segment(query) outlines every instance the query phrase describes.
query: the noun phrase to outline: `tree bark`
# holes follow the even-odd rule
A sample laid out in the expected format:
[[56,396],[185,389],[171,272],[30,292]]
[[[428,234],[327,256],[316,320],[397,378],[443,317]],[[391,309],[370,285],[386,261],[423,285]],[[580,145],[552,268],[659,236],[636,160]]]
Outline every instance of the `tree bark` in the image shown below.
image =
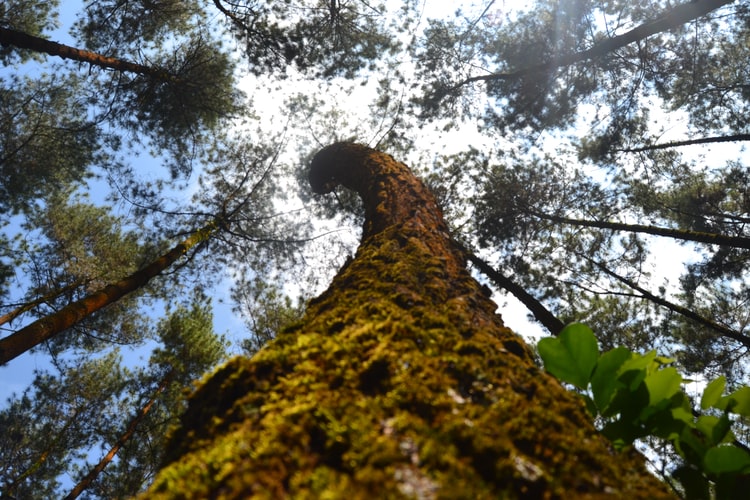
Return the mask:
[[80,279],[59,289],[54,290],[47,294],[36,298],[17,307],[13,310],[0,316],[0,325],[11,322],[15,319],[23,314],[32,310],[44,303],[52,300],[68,292],[74,291],[77,288],[83,284],[84,280]]
[[171,75],[165,70],[106,56],[89,51],[76,48],[48,40],[13,29],[0,27],[0,44],[13,46],[19,48],[47,54],[58,57],[88,63],[103,68],[113,69],[124,72],[131,72],[139,74],[153,76],[166,81],[172,79]]
[[313,159],[309,177],[314,191],[324,194],[340,184],[357,191],[364,201],[366,216],[362,241],[354,259],[343,266],[326,292],[310,302],[305,318],[283,331],[251,359],[237,357],[215,372],[192,396],[180,427],[170,436],[165,465],[144,498],[598,498],[669,498],[668,488],[645,469],[643,457],[634,452],[619,454],[595,430],[579,398],[534,365],[532,353],[519,337],[504,326],[494,304],[466,269],[463,252],[452,242],[435,199],[401,162],[361,145],[339,142],[320,151]]
[[0,365],[4,364],[52,337],[75,325],[88,316],[127,295],[143,287],[153,278],[169,267],[192,248],[208,239],[217,227],[217,222],[211,222],[178,244],[168,252],[141,269],[117,282],[108,285],[103,289],[66,306],[54,313],[39,319],[4,338],[0,339]]

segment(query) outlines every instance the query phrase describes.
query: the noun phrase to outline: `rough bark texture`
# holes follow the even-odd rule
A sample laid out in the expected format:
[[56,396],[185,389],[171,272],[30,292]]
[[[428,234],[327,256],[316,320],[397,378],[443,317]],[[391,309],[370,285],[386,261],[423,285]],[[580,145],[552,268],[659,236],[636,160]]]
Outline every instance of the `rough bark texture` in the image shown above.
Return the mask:
[[647,472],[639,454],[616,454],[605,439],[596,433],[579,399],[534,365],[530,352],[519,337],[504,326],[494,304],[466,270],[463,256],[451,242],[435,200],[401,162],[363,146],[346,143],[325,147],[313,160],[310,179],[316,192],[329,192],[338,182],[358,191],[366,203],[364,236],[355,258],[342,268],[327,291],[310,303],[305,319],[284,331],[251,359],[235,358],[209,377],[193,395],[180,427],[171,434],[166,464],[145,498],[667,498],[667,487]]

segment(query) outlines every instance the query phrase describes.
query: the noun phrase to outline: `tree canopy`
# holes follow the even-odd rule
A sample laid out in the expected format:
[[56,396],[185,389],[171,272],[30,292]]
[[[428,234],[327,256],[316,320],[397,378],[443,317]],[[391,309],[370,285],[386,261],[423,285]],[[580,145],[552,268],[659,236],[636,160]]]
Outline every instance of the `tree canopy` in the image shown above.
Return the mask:
[[[348,139],[367,144],[408,162],[437,197],[453,240],[460,243],[476,275],[508,313],[520,308],[531,320],[508,324],[522,334],[555,335],[569,322],[586,322],[606,350],[620,345],[641,353],[654,349],[675,359],[676,368],[698,382],[724,375],[732,390],[748,383],[750,233],[750,169],[744,147],[748,139],[750,8],[744,2],[723,0],[650,1],[539,0],[519,6],[493,0],[459,3],[307,0],[41,2],[37,0],[9,0],[0,6],[0,343],[23,346],[0,371],[0,382],[13,367],[33,359],[39,371],[23,387],[3,385],[8,400],[0,416],[15,440],[0,452],[1,491],[64,497],[88,471],[85,458],[111,450],[132,418],[159,390],[151,370],[178,347],[160,333],[177,311],[192,311],[195,302],[224,311],[214,316],[216,332],[231,330],[232,352],[255,353],[281,328],[299,317],[304,303],[324,289],[361,236],[362,201],[339,187],[328,197],[315,196],[304,177],[312,154],[326,144]],[[92,482],[91,495],[110,496],[119,488],[132,494],[147,486],[154,470],[135,470],[151,446],[139,439],[122,444],[109,479]],[[115,291],[109,304],[55,327],[50,320],[102,293]],[[107,418],[114,405],[127,410],[98,436],[76,425]],[[87,402],[66,388],[77,377],[99,387]],[[196,364],[178,383],[186,387],[200,374]],[[33,341],[31,332],[41,324],[47,333]],[[38,426],[23,426],[29,415],[38,416]],[[151,269],[150,278],[121,286]],[[124,486],[127,474],[144,479]],[[180,404],[166,404],[172,419]],[[49,418],[63,406],[65,418]],[[104,378],[105,366],[119,366]]]

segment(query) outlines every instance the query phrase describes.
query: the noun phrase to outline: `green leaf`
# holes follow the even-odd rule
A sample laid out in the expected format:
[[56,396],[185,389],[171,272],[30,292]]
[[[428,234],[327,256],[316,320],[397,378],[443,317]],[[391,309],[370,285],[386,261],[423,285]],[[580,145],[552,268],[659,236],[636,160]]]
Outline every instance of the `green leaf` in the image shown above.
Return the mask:
[[646,435],[648,435],[641,426],[636,424],[631,421],[626,421],[621,419],[606,423],[602,429],[602,434],[609,439],[612,443],[616,445],[616,448],[621,449],[632,444],[637,439]]
[[717,444],[724,442],[729,442],[734,440],[735,436],[731,429],[732,423],[727,413],[724,413],[719,420],[717,424],[714,428],[712,437]]
[[685,497],[693,499],[706,499],[711,498],[709,482],[700,470],[690,465],[686,465],[678,468],[673,472],[672,476],[676,478],[685,490]]
[[668,367],[657,371],[647,376],[645,381],[649,394],[649,404],[656,407],[661,402],[670,398],[680,391],[681,387],[682,377],[674,367]]
[[704,390],[701,400],[701,408],[705,410],[717,404],[726,386],[726,379],[723,375],[708,384]]
[[706,452],[704,459],[704,464],[707,471],[718,474],[725,473],[741,473],[750,467],[750,454],[738,447],[731,445],[724,445],[711,448]]
[[597,407],[592,398],[585,394],[583,394],[583,398],[587,409],[592,416],[592,417],[596,417],[599,413],[597,410]]
[[662,356],[655,356],[654,361],[660,365],[668,365],[673,363],[677,360],[674,358],[670,358]]
[[632,356],[632,352],[628,349],[624,347],[618,347],[607,352],[601,355],[597,363],[593,374],[591,378],[591,385],[594,401],[600,412],[605,412],[617,389],[623,386],[622,382],[616,376],[621,366]]
[[745,417],[750,417],[750,387],[746,386],[743,386],[729,395],[728,396],[730,403],[727,410]]
[[696,422],[695,427],[700,431],[706,436],[711,436],[713,433],[713,429],[717,424],[719,420],[719,417],[712,415],[703,415],[698,418]]
[[732,439],[735,436],[731,432],[731,421],[727,413],[725,413],[720,417],[709,415],[704,415],[698,418],[695,427],[705,434],[709,438],[710,438],[713,445],[717,445]]
[[689,408],[687,408],[683,405],[676,407],[671,409],[672,418],[681,421],[686,424],[691,424],[693,421],[693,415]]
[[564,328],[557,338],[546,338],[539,340],[538,349],[546,370],[559,379],[565,382],[570,383],[581,389],[587,388],[598,357],[598,343],[591,329],[584,325],[575,323]]
[[695,428],[690,426],[685,426],[679,438],[675,443],[676,448],[682,457],[689,463],[700,464],[709,446],[706,442],[706,436]]
[[684,420],[675,418],[671,409],[669,408],[656,409],[655,407],[649,406],[650,413],[647,419],[643,420],[645,430],[652,436],[670,440],[678,438],[684,429],[688,425]]
[[[626,419],[637,420],[644,409],[648,406],[649,394],[645,384],[640,383],[633,390],[627,384],[623,387],[618,389],[606,409],[602,414],[604,416],[613,416],[619,414],[621,419]],[[631,371],[630,374],[636,373]]]
[[699,417],[696,422],[695,427],[710,440],[710,443],[715,446],[721,443],[730,430],[731,422],[725,413],[721,418],[713,415],[704,415]]
[[634,353],[620,368],[618,378],[626,384],[631,391],[635,391],[645,378],[651,367],[656,365],[655,361],[656,351],[653,350],[645,354],[640,354]]

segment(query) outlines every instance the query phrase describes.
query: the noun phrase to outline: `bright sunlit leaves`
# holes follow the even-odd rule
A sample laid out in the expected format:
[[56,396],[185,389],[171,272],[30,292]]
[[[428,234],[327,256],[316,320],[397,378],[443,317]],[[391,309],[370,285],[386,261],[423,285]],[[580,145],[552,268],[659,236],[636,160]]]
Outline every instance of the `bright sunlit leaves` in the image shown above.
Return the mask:
[[586,389],[598,357],[598,345],[593,333],[587,326],[580,324],[573,324],[563,330],[557,338],[545,338],[540,340],[538,344],[539,351],[545,362],[546,369],[562,381],[570,383],[581,389]]

